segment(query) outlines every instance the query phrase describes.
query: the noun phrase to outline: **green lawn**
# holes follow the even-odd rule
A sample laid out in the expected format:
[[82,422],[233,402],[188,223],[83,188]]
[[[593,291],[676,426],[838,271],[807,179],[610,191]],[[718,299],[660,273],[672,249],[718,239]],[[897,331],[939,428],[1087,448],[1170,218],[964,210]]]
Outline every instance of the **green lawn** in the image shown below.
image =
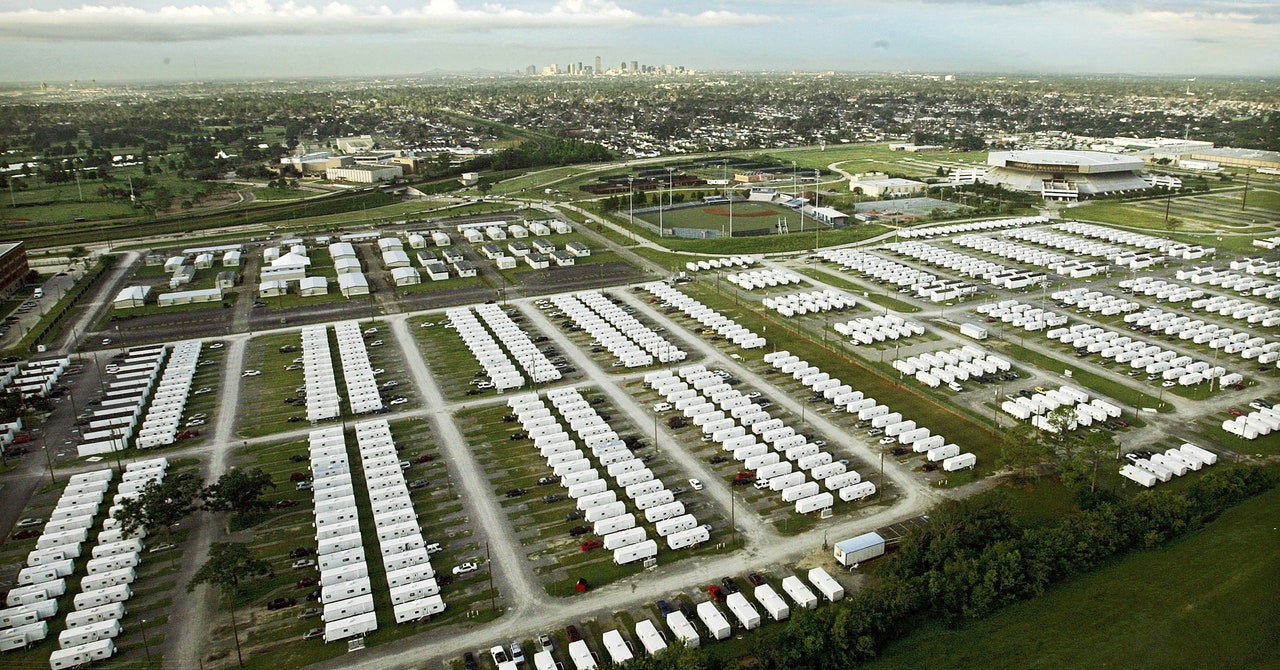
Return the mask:
[[1014,605],[963,630],[949,630],[937,624],[927,624],[889,646],[879,660],[864,667],[882,670],[917,668],[970,668],[990,666],[992,659],[1003,659],[1001,664],[1023,668],[1275,668],[1280,662],[1275,644],[1280,631],[1280,548],[1275,529],[1280,523],[1280,489],[1275,489],[1229,510],[1209,526],[1153,551],[1140,551],[1053,589],[1042,597]]

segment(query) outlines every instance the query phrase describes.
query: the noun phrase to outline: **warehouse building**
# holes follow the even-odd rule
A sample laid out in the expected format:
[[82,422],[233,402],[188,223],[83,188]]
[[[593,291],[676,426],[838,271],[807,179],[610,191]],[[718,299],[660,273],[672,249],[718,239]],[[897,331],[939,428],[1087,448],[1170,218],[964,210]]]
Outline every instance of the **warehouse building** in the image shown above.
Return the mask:
[[395,179],[403,176],[403,166],[392,164],[359,164],[341,167],[326,169],[326,178],[332,181],[344,181],[354,183],[364,183],[368,184]]

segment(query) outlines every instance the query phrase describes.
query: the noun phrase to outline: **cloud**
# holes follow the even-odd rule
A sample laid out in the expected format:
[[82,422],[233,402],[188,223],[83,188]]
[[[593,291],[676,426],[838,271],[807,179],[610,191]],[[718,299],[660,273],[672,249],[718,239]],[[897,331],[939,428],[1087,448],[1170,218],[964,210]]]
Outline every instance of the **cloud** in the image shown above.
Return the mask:
[[457,0],[429,0],[416,9],[393,9],[385,5],[357,4],[340,0],[313,2],[293,0],[223,0],[222,4],[171,5],[152,10],[116,5],[83,5],[73,8],[0,11],[0,37],[42,41],[137,42],[176,42],[225,39],[249,36],[326,36],[477,31],[508,29],[618,29],[649,26],[706,28],[754,26],[778,22],[777,16],[722,11],[641,13],[621,6],[612,0],[558,0],[551,6],[535,11],[486,2],[462,3]]
[[1119,14],[1143,15],[1153,13],[1159,13],[1197,20],[1235,21],[1265,24],[1280,22],[1280,3],[1273,0],[1165,0],[1156,4],[1145,0],[916,0],[925,4],[956,6],[992,6],[1001,8],[1044,6],[1059,9],[1076,7]]

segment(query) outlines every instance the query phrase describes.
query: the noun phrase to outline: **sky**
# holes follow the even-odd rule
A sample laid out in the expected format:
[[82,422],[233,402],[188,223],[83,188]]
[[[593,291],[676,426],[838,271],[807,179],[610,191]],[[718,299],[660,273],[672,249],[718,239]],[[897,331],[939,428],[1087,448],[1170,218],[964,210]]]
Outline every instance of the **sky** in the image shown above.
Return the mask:
[[648,65],[679,65],[696,70],[885,72],[1277,76],[1280,72],[1280,0],[580,0],[0,0],[0,82],[190,80],[399,75],[440,72],[508,72],[574,62],[592,65],[599,55],[607,68],[635,60]]

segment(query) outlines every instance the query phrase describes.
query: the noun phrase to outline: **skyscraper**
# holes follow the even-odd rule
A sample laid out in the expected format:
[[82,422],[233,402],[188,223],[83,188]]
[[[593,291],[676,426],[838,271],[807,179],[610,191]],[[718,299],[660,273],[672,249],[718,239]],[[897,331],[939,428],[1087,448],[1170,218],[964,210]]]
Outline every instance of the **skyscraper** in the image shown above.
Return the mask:
[[598,75],[602,73],[602,60],[600,56],[595,56],[594,74]]

